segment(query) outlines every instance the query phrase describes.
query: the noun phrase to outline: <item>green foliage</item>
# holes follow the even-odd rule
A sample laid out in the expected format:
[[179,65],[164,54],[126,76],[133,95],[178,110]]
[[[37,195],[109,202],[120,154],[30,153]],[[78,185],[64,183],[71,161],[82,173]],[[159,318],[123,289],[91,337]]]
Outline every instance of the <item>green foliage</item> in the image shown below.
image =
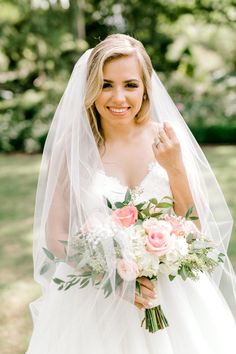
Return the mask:
[[[0,0],[0,63],[1,67],[0,80],[0,151],[17,151],[36,152],[42,150],[50,123],[60,98],[64,90],[74,64],[84,50],[97,44],[99,40],[114,32],[127,33],[142,41],[152,60],[154,68],[158,71],[178,107],[200,142],[235,142],[236,110],[233,89],[236,85],[235,38],[235,13],[233,9],[233,0],[216,1],[200,0],[150,0],[145,7],[141,1],[87,0],[83,12],[79,7],[80,0],[68,0],[69,7],[62,6],[60,1],[45,0],[40,3],[45,6],[32,7],[33,1]],[[86,38],[78,35],[78,29],[82,16],[85,22]],[[208,128],[218,127],[210,134]],[[233,125],[233,133],[228,132]],[[218,131],[222,129],[224,138]]]

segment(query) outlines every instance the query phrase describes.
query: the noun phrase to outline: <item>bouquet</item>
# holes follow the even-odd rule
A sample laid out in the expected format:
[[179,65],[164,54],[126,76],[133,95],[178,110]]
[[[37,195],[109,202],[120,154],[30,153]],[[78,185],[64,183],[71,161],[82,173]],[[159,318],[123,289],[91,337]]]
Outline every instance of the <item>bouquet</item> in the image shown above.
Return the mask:
[[[72,262],[75,268],[80,270],[74,274],[69,274],[67,280],[57,278],[53,279],[59,290],[66,290],[75,285],[83,288],[90,284],[95,287],[101,285],[106,298],[112,293],[112,287],[108,275],[107,263],[103,249],[103,243],[106,238],[112,239],[117,259],[116,270],[116,288],[120,287],[124,281],[136,281],[136,290],[140,293],[141,288],[137,278],[143,276],[153,281],[157,280],[161,273],[166,274],[172,282],[178,275],[184,280],[189,279],[198,280],[201,272],[212,273],[218,264],[223,261],[224,254],[218,253],[213,242],[202,233],[193,222],[199,218],[192,215],[192,207],[187,211],[185,216],[177,216],[173,209],[173,199],[167,195],[159,202],[154,198],[135,205],[135,192],[131,193],[127,190],[124,201],[112,204],[107,198],[107,204],[111,211],[109,219],[103,222],[93,224],[89,220],[73,238],[72,248],[73,252],[66,256],[67,261]],[[151,308],[145,309],[145,315],[142,326],[145,320],[145,328],[152,333],[169,326],[160,304]],[[48,249],[44,248],[47,257],[53,262],[63,261],[56,258]],[[41,269],[41,274],[48,270],[50,263],[46,262]],[[121,246],[129,244],[129,256],[125,257],[124,247]],[[66,247],[66,241],[61,241]],[[82,258],[84,263],[81,265]]]

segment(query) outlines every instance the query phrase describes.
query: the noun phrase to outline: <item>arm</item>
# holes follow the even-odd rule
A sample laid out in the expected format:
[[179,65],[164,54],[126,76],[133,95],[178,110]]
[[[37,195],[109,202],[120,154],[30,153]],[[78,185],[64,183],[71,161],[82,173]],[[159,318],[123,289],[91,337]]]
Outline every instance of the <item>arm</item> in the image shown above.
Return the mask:
[[[159,128],[158,137],[160,141],[157,145],[155,144],[152,145],[154,154],[156,159],[160,164],[166,171],[168,175],[171,190],[173,195],[174,201],[174,209],[177,215],[181,215],[184,216],[189,208],[193,206],[193,211],[194,215],[197,215],[196,209],[194,205],[194,201],[191,192],[187,176],[182,158],[181,149],[180,144],[176,135],[172,127],[168,123],[164,123],[163,128]],[[199,222],[197,220],[196,224],[199,226]]]

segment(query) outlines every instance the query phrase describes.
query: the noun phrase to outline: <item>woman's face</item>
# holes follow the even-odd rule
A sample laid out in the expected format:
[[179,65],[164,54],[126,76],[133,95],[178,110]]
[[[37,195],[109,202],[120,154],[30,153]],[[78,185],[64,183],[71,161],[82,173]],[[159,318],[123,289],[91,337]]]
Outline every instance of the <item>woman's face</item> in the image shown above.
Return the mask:
[[139,62],[135,56],[124,56],[119,58],[113,59],[105,64],[103,70],[104,79],[102,91],[95,103],[96,108],[100,115],[103,124],[115,126],[118,124],[127,124],[132,121],[140,110],[142,105],[144,92],[144,85],[142,79],[142,71]]

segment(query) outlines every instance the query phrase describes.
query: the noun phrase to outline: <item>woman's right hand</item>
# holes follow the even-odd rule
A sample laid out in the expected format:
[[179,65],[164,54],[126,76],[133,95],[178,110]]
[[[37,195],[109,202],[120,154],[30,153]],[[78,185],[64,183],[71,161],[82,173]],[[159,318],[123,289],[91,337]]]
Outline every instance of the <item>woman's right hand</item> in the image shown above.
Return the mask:
[[157,299],[157,296],[154,285],[152,281],[145,277],[140,277],[135,280],[139,282],[140,286],[141,292],[141,294],[138,294],[137,290],[135,296],[135,303],[134,301],[135,306],[139,308],[140,309],[151,308],[153,305],[152,301]]

